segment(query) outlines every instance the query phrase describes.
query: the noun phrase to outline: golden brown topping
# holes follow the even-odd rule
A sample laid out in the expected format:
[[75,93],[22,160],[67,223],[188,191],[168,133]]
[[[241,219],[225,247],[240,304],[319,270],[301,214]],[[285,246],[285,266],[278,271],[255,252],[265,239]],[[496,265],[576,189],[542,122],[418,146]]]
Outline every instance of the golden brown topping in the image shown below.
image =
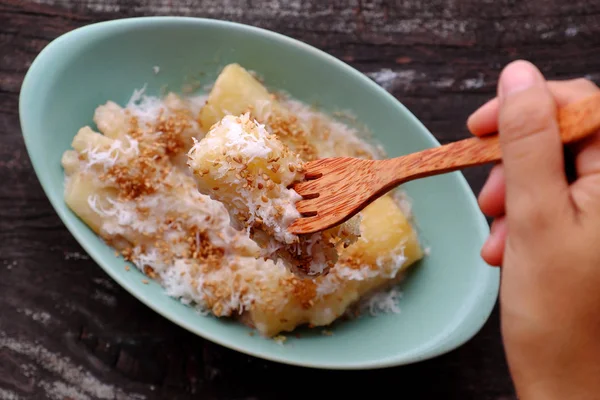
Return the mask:
[[289,288],[293,296],[300,304],[303,308],[308,309],[314,305],[314,300],[316,297],[316,290],[317,286],[314,280],[310,279],[301,279],[295,276],[289,276],[281,279],[282,286]]
[[116,165],[108,169],[106,173],[100,177],[103,181],[109,179],[115,183],[119,191],[119,197],[124,200],[132,200],[142,195],[146,195],[153,194],[157,190],[152,178],[156,173],[156,169],[148,162],[141,159],[133,163],[139,165],[130,167],[121,165]]
[[217,267],[218,268],[224,255],[224,249],[213,245],[206,232],[197,228],[192,228],[189,233],[188,240],[190,244],[190,251],[191,257],[213,268]]
[[[134,138],[135,139],[137,139],[142,135],[142,131],[140,130],[139,123],[139,119],[135,116],[131,116],[129,119],[129,125],[128,134]],[[127,109],[126,114],[128,114],[128,110]]]
[[133,250],[131,247],[127,247],[121,251],[121,253],[124,259],[128,261],[132,261]]
[[119,199],[124,200],[133,200],[141,196],[154,194],[158,189],[172,169],[167,157],[185,150],[186,142],[183,132],[191,126],[189,116],[181,111],[176,111],[174,115],[167,117],[161,116],[153,128],[153,132],[160,132],[160,136],[150,135],[145,135],[143,130],[139,126],[139,119],[134,116],[129,116],[129,135],[138,141],[139,153],[137,157],[119,162],[108,169],[99,179],[114,183],[119,191]]
[[156,279],[158,276],[152,267],[148,265],[145,265],[143,269],[145,274],[152,279]]
[[288,146],[299,154],[302,159],[306,161],[311,161],[317,158],[317,151],[315,146],[310,142],[308,133],[299,125],[295,116],[288,117],[284,117],[277,115],[272,115],[265,124],[270,127],[274,134]]
[[351,256],[347,256],[339,259],[339,263],[346,266],[351,269],[355,270],[359,270],[366,266],[373,270],[380,269],[377,265],[365,262],[361,257],[355,255]]
[[184,132],[191,127],[190,116],[183,111],[177,110],[174,115],[167,117],[161,117],[155,127],[154,130],[161,133],[157,140],[158,144],[163,147],[167,155],[174,155],[186,150],[190,140],[184,140]]
[[[124,110],[129,119],[128,132],[137,142],[139,152],[120,154],[112,168],[107,169],[102,178],[107,185],[117,189],[120,200],[136,200],[135,204],[126,204],[126,210],[135,209],[138,222],[150,222],[150,228],[125,227],[128,237],[138,238],[130,242],[120,237],[119,248],[124,259],[136,263],[146,276],[142,283],[149,284],[150,279],[159,279],[157,266],[161,266],[160,270],[172,268],[169,272],[183,277],[198,304],[211,310],[216,316],[238,316],[242,310],[254,309],[272,318],[273,323],[290,324],[298,321],[293,312],[301,313],[303,320],[312,313],[303,311],[312,307],[322,307],[326,304],[317,304],[317,286],[323,281],[319,279],[302,279],[261,263],[254,264],[255,249],[247,246],[247,233],[233,234],[223,227],[222,215],[216,213],[213,218],[203,212],[214,212],[207,207],[198,209],[190,208],[189,216],[180,210],[164,211],[159,195],[166,194],[167,203],[171,195],[187,197],[186,188],[181,189],[179,158],[172,157],[191,147],[191,133],[198,137],[202,132],[192,131],[195,116],[187,111],[165,109],[156,120],[149,123],[132,116],[129,110]],[[257,168],[241,155],[227,156],[226,152],[217,151],[218,158],[209,160],[197,174],[210,175],[212,166],[230,168],[245,188],[250,187],[262,190],[257,208],[265,209],[270,197],[275,197],[273,190],[279,183],[277,173],[304,172],[302,163],[286,161],[289,154],[298,153],[305,162],[317,157],[317,148],[309,141],[330,135],[321,126],[304,128],[295,117],[282,117],[275,115],[264,125],[285,144],[283,152],[267,158],[268,166],[262,164]],[[339,262],[355,269],[361,268],[360,260],[348,258]],[[300,259],[300,269],[308,274],[312,259]],[[266,222],[252,213],[253,225],[257,230]],[[143,196],[155,194],[161,206],[147,206],[156,199],[144,199]],[[332,273],[328,279],[338,279],[336,286],[343,286],[345,280]],[[194,198],[193,202],[204,202],[207,206],[211,200]],[[281,314],[283,304],[290,304],[291,309],[285,308],[286,314]],[[279,216],[284,210],[279,206],[275,211]],[[341,237],[347,237],[348,233],[342,230]],[[126,265],[124,270],[129,271],[131,266]],[[338,292],[329,297],[334,299]],[[338,301],[344,302],[341,295]]]

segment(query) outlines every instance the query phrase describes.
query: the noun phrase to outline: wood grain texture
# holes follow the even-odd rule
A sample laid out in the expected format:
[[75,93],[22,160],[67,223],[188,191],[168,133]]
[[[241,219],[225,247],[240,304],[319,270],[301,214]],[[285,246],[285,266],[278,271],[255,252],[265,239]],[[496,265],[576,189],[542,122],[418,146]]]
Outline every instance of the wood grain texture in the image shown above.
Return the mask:
[[[294,234],[311,234],[325,230],[347,221],[375,200],[396,187],[409,181],[500,161],[502,157],[501,143],[498,134],[474,137],[459,140],[398,157],[381,160],[368,160],[346,157],[335,157],[311,161],[306,164],[305,181],[294,185],[294,190],[304,198],[296,204],[297,210],[303,215],[287,229]],[[556,110],[562,143],[568,144],[582,139],[600,130],[600,92]]]
[[[116,285],[84,253],[51,208],[33,172],[22,141],[18,117],[18,95],[25,72],[38,52],[52,39],[79,26],[102,20],[145,15],[183,15],[235,20],[284,33],[322,49],[358,68],[400,99],[443,143],[467,137],[465,118],[493,94],[500,67],[514,58],[527,58],[535,63],[551,78],[587,77],[600,82],[600,3],[593,0],[534,0],[527,2],[511,0],[406,0],[402,1],[364,0],[279,0],[104,0],[0,0],[0,264],[0,399],[244,399],[321,398],[312,383],[327,382],[341,398],[355,395],[357,384],[377,391],[392,390],[406,398],[502,400],[516,399],[503,356],[497,310],[474,340],[448,355],[413,366],[370,372],[325,372],[282,366],[242,355],[195,337],[154,313]],[[474,191],[478,192],[489,170],[475,167],[465,173]]]

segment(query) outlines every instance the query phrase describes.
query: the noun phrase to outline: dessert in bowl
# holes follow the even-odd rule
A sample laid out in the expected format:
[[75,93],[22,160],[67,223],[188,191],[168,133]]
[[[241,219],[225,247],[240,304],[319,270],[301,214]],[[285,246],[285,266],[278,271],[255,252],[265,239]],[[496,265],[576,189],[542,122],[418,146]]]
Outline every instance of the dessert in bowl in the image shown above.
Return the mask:
[[39,180],[60,217],[85,250],[115,280],[150,307],[176,323],[208,339],[249,354],[286,363],[324,368],[372,368],[403,364],[445,353],[465,342],[477,332],[492,311],[498,288],[498,273],[479,258],[479,248],[489,231],[465,179],[459,172],[412,182],[369,205],[357,218],[314,237],[294,237],[284,229],[297,215],[292,205],[296,198],[287,184],[302,177],[302,163],[317,158],[342,155],[370,158],[395,156],[439,145],[425,127],[398,101],[359,72],[317,49],[275,33],[230,22],[174,17],[153,17],[113,21],[87,26],[63,35],[45,48],[32,65],[23,85],[20,109],[24,138]]

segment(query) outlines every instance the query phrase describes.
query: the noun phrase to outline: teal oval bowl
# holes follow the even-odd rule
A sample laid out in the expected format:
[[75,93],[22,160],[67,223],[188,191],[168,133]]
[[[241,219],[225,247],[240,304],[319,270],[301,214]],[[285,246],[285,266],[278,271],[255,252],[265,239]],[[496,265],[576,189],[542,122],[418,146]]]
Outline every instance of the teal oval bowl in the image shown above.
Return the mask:
[[[31,66],[22,85],[19,108],[22,130],[28,153],[43,189],[63,222],[85,250],[115,281],[148,306],[175,323],[215,343],[258,357],[289,364],[328,369],[370,369],[407,364],[434,357],[455,349],[473,337],[487,320],[495,304],[499,286],[499,271],[484,264],[478,252],[489,232],[487,222],[479,210],[474,195],[461,173],[457,172],[410,182],[403,187],[412,200],[415,217],[423,244],[431,248],[430,254],[412,268],[401,287],[400,313],[369,316],[334,324],[332,336],[321,334],[321,330],[303,331],[299,338],[292,334],[283,344],[250,333],[248,328],[236,322],[200,315],[191,308],[166,295],[157,283],[142,284],[143,275],[135,269],[125,272],[122,261],[66,205],[63,199],[63,174],[61,156],[80,127],[93,124],[92,115],[97,106],[111,100],[125,104],[135,90],[146,85],[148,93],[158,94],[163,86],[179,89],[192,78],[206,84],[214,81],[221,67],[234,61],[264,77],[267,86],[285,91],[301,101],[319,104],[325,111],[348,110],[371,131],[391,157],[440,145],[425,127],[397,100],[366,76],[335,58],[302,42],[262,29],[224,21],[177,17],[146,17],[102,22],[74,30],[54,40],[40,53]],[[156,75],[153,66],[161,68]]]

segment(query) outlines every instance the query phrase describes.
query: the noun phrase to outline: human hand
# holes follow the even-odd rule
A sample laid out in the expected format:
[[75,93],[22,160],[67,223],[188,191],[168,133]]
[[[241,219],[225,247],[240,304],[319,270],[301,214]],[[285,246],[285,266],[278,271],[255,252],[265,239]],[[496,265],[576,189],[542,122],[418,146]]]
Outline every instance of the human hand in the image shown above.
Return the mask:
[[500,298],[502,332],[509,365],[517,392],[522,399],[600,399],[600,273],[600,132],[572,147],[576,176],[574,182],[569,182],[565,170],[565,157],[556,119],[556,108],[581,99],[600,90],[592,82],[582,79],[558,82],[547,82],[539,71],[528,62],[518,61],[508,65],[501,74],[498,87],[498,96],[473,113],[467,123],[471,133],[479,136],[498,131],[504,162],[494,167],[479,197],[480,209],[487,215],[494,218],[490,236],[480,252],[489,265],[502,267]]

